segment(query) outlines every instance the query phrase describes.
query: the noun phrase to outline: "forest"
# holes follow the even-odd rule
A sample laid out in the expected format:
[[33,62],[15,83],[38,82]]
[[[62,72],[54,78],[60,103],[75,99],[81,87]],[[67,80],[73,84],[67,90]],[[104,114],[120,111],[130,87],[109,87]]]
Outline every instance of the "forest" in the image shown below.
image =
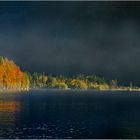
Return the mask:
[[[58,76],[46,75],[43,73],[39,73],[35,72],[32,74],[31,75],[28,71],[26,74],[28,75],[30,83],[30,87],[33,88],[37,88],[35,87],[42,88],[53,88],[70,89],[102,89],[108,89],[109,87],[109,86],[105,80],[106,79],[93,75],[84,75],[80,74],[75,76],[69,77],[61,75]],[[116,82],[115,80],[114,82]]]
[[108,89],[117,90],[133,90],[131,89],[139,90],[139,88],[132,85],[132,83],[131,82],[129,86],[120,86],[119,87],[118,82],[115,78],[115,80],[106,81],[105,78],[99,76],[93,75],[85,75],[81,74],[75,75],[70,77],[70,76],[57,75],[57,76],[48,75],[43,72],[43,73],[34,72],[32,73],[28,72],[24,72],[11,60],[5,57],[0,57],[0,91],[3,90],[27,90],[35,88],[39,88],[64,89],[81,89],[86,90],[86,89],[105,90],[110,90]]
[[31,74],[32,73],[26,72],[27,77],[28,76],[30,84],[30,88],[47,88],[65,89],[81,89],[85,90],[87,89],[102,90],[137,90],[135,91],[140,90],[140,88],[136,86],[130,82],[130,84],[126,86],[121,86],[116,79],[110,80],[105,80],[105,78],[100,76],[94,75],[88,75],[80,74],[72,76],[56,75],[58,76],[47,75],[44,73],[39,73],[35,72]]

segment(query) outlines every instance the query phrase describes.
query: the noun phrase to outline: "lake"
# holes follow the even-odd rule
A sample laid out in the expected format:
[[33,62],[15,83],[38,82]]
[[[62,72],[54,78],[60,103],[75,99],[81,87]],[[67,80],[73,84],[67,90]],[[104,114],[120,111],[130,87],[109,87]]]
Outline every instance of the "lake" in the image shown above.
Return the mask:
[[140,92],[114,91],[80,91],[70,90],[66,91],[60,90],[31,90],[30,92],[26,93],[23,92],[19,94],[0,94],[0,138],[42,138],[40,139],[47,138],[78,138],[80,139],[85,138],[89,139],[92,138],[140,138]]

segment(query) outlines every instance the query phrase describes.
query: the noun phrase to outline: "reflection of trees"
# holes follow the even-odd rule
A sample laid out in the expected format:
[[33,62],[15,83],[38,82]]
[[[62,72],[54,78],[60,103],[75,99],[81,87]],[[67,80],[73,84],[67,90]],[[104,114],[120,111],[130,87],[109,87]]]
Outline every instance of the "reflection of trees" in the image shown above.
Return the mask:
[[15,101],[11,100],[13,101],[9,100],[11,101],[7,100],[0,100],[0,126],[6,125],[10,126],[9,125],[11,126],[12,125],[13,127],[16,122],[16,116],[17,114],[20,110],[20,103],[19,101]]

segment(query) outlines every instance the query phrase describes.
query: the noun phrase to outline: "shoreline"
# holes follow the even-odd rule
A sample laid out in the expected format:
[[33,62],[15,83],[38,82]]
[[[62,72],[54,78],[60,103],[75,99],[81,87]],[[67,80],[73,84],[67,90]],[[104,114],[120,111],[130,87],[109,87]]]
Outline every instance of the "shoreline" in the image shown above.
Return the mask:
[[57,91],[55,90],[62,91],[136,91],[140,92],[140,89],[104,89],[100,90],[96,89],[73,89],[75,88],[71,89],[70,88],[68,89],[54,88],[30,88],[29,91],[34,90],[48,90]]
[[80,91],[84,92],[89,91],[100,92],[104,92],[104,91],[108,92],[106,91],[110,92],[110,91],[114,92],[121,91],[119,92],[123,91],[126,92],[124,91],[135,92],[140,92],[140,89],[104,89],[100,90],[96,89],[78,89],[74,88],[76,89],[73,88],[69,89],[71,88],[66,89],[58,88],[30,88],[27,90],[22,90],[24,89],[19,90],[13,89],[0,89],[0,94],[3,93],[7,94],[5,93],[12,93],[10,94],[15,93],[19,94],[18,93],[20,94],[22,91],[22,93],[25,92],[27,93],[31,91],[34,91],[38,90],[43,91],[48,91],[46,90],[51,91]]

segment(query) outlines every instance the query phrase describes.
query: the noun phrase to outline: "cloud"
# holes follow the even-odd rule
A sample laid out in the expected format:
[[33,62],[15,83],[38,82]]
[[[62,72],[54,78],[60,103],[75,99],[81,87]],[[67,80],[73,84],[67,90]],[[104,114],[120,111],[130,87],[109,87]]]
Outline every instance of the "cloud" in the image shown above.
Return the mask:
[[[44,71],[47,73],[73,75],[71,74],[83,73],[90,74],[94,73],[110,78],[117,78],[121,81],[125,80],[129,82],[130,80],[140,83],[138,76],[140,69],[140,64],[137,62],[140,58],[139,54],[140,50],[140,46],[139,35],[140,35],[139,26],[138,18],[134,16],[135,10],[131,11],[132,7],[127,3],[126,4],[99,2],[87,2],[86,4],[83,2],[77,3],[79,2],[49,3],[46,2],[42,3],[29,3],[27,12],[26,10],[18,12],[18,8],[12,13],[3,14],[8,7],[4,10],[0,11],[0,16],[3,15],[3,19],[8,18],[0,28],[1,29],[0,36],[0,54],[8,57],[14,60],[23,70],[34,71]],[[22,9],[28,4],[23,5],[21,5]],[[9,8],[14,9],[15,5]]]

